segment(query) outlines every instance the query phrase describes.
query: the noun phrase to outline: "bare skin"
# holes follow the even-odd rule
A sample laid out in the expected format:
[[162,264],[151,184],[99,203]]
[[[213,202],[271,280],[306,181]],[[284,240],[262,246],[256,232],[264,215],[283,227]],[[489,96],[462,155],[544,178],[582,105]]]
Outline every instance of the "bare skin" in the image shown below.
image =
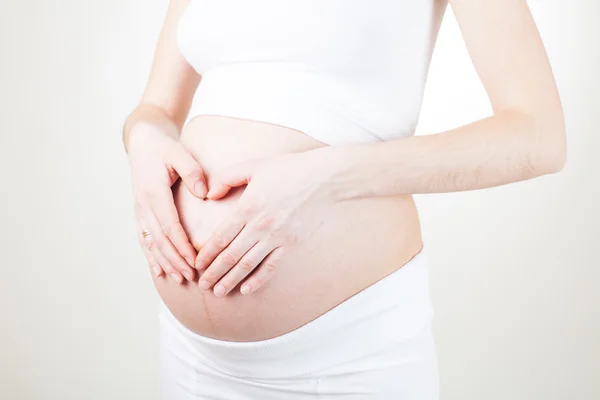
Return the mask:
[[[326,217],[317,232],[280,260],[279,271],[258,290],[250,295],[240,294],[239,287],[223,297],[215,297],[213,291],[202,291],[195,282],[182,285],[162,276],[154,280],[160,295],[178,319],[195,332],[220,339],[237,341],[258,340],[283,334],[315,318],[368,285],[399,268],[421,249],[422,244],[418,217],[411,196],[402,195],[388,198],[359,199],[334,205],[325,209]],[[182,134],[181,141],[202,164],[210,188],[213,177],[222,168],[252,159],[323,147],[323,144],[297,131],[277,126],[220,117],[200,116],[193,120]],[[225,218],[234,211],[245,188],[234,189],[223,198],[215,201],[198,199],[192,195],[184,185],[177,185],[174,190],[176,203],[184,228],[196,248],[206,241]]]
[[[557,172],[564,166],[566,152],[564,122],[557,90],[540,37],[524,0],[450,0],[473,62],[489,96],[495,115],[447,132],[373,144],[328,147],[293,129],[235,119],[205,116],[194,119],[177,140],[199,77],[177,53],[172,31],[187,1],[172,1],[146,93],[124,129],[124,141],[130,155],[139,228],[150,230],[150,238],[140,238],[150,265],[156,271],[155,284],[166,304],[187,327],[204,335],[231,340],[258,340],[282,334],[315,318],[353,294],[405,264],[422,246],[418,217],[410,194],[481,189]],[[180,174],[183,182],[174,188],[174,199],[168,189]],[[197,269],[203,272],[204,290],[199,289]],[[249,295],[240,295],[242,282],[250,285]]]

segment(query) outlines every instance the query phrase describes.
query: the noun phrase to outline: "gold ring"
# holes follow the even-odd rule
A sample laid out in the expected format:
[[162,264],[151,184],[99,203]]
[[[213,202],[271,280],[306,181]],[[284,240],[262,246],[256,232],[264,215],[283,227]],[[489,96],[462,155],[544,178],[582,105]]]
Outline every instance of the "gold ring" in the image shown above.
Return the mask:
[[148,237],[149,235],[150,237],[150,232],[146,229],[147,230],[143,230],[141,233],[144,239]]

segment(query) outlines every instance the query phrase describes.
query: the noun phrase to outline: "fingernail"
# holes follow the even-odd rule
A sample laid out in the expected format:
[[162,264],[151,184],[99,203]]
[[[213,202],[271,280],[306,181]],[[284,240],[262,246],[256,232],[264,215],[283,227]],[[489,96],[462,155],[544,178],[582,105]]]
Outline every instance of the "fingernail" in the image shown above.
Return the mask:
[[250,284],[246,283],[244,284],[243,284],[240,290],[242,294],[246,294],[250,293],[250,292],[252,288]]
[[188,271],[183,271],[182,273],[184,276],[188,281],[192,281],[192,276],[190,272]]
[[225,294],[226,289],[225,288],[222,284],[219,284],[215,286],[214,291],[215,296],[219,297]]
[[154,274],[156,277],[160,276],[162,271],[160,267],[157,265],[153,265],[152,269],[153,269]]
[[194,187],[194,191],[195,190],[197,196],[204,198],[206,195],[206,186],[201,182],[197,182]]
[[179,283],[181,283],[181,279],[180,275],[179,275],[176,273],[172,273],[168,275],[175,281]]
[[209,282],[205,280],[201,280],[199,284],[200,288],[204,290],[206,290],[210,288],[210,282]]
[[189,265],[193,268],[194,266],[194,262],[188,257],[185,258],[185,259]]

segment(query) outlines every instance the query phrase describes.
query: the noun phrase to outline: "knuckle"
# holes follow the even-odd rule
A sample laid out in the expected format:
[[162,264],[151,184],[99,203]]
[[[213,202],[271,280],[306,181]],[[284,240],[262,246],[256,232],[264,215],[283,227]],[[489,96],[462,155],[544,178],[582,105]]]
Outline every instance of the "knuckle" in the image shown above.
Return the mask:
[[202,280],[204,280],[212,284],[216,281],[216,279],[215,275],[211,272],[204,272],[202,275]]
[[228,244],[226,239],[224,235],[223,234],[219,232],[215,232],[213,235],[213,240],[216,246],[220,247],[224,247]]
[[230,252],[223,252],[221,257],[222,257],[223,264],[224,263],[229,266],[232,266],[236,264],[238,260],[238,256],[237,258],[236,255]]
[[203,253],[196,258],[195,263],[195,268],[201,270],[203,270],[207,268],[207,265],[209,261],[208,257]]
[[239,264],[240,268],[245,271],[249,271],[253,270],[255,265],[254,264],[253,262],[247,259],[244,259],[239,262]]
[[182,178],[185,180],[189,180],[196,179],[200,174],[201,176],[201,167],[194,163],[192,163],[183,169]]
[[270,273],[274,272],[276,268],[276,264],[272,261],[268,261],[270,262],[266,262],[264,265],[265,272]]
[[281,227],[277,227],[272,229],[268,231],[268,236],[270,240],[276,243],[280,243],[282,239],[282,238],[286,238],[288,235],[286,231],[282,228]]
[[256,229],[260,231],[264,231],[268,230],[272,228],[275,222],[275,218],[273,216],[269,215],[265,215],[261,217],[260,217],[256,223]]
[[240,211],[241,215],[245,217],[253,215],[259,208],[259,204],[253,201],[248,201],[241,205],[240,206]]

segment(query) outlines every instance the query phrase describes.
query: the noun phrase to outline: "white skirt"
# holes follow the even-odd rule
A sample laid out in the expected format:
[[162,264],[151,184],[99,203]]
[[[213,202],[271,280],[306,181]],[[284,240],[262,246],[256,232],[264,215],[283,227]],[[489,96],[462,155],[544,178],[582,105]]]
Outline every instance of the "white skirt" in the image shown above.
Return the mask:
[[164,399],[171,400],[196,399],[225,400],[290,400],[325,399],[437,400],[439,396],[439,384],[436,352],[431,327],[433,311],[429,295],[428,263],[423,250],[407,264],[343,302],[326,313],[295,330],[271,339],[249,342],[236,342],[219,340],[196,334],[182,325],[162,303],[160,312],[161,372]]

